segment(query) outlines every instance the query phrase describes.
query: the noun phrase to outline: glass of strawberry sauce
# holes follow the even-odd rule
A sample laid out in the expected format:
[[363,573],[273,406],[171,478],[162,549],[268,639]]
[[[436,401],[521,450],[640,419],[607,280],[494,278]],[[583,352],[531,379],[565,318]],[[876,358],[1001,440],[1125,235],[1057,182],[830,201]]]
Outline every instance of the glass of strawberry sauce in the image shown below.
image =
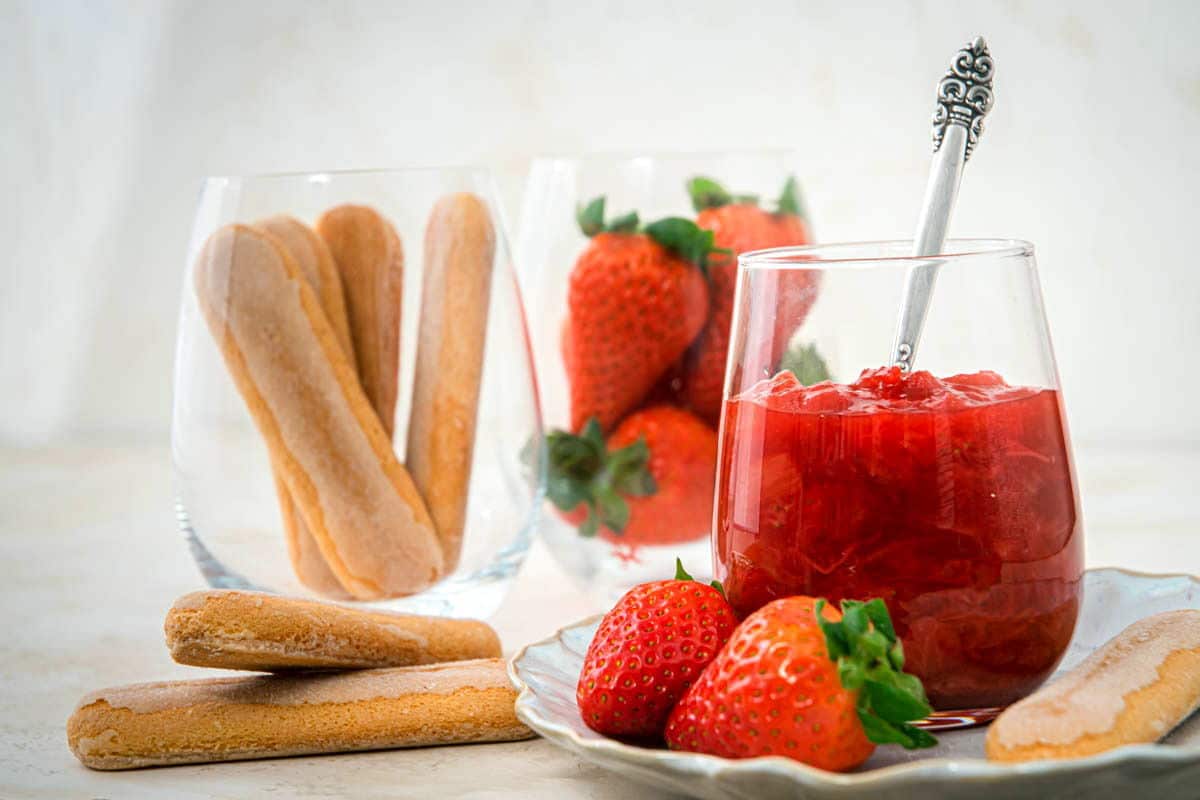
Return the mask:
[[[910,670],[922,679],[935,709],[976,722],[1029,693],[1049,676],[1068,646],[1079,610],[1083,561],[1081,518],[1063,407],[1031,244],[1017,241],[967,240],[949,242],[912,374],[886,364],[906,271],[913,263],[906,242],[780,248],[741,256],[720,438],[713,541],[716,571],[737,611],[744,615],[780,596],[806,594],[838,600],[884,597],[904,644]],[[797,304],[794,292],[821,288],[798,328],[778,323]]]

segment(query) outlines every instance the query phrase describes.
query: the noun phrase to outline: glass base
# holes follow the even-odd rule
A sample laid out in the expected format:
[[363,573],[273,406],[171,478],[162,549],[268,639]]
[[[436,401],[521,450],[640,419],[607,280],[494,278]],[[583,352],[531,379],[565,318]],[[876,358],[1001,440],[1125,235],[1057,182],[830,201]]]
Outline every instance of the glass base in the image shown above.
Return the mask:
[[[338,601],[305,592],[304,596],[316,600],[418,615],[462,618],[487,619],[497,610],[508,591],[530,545],[530,525],[510,545],[497,554],[493,562],[485,568],[466,575],[455,575],[416,595],[368,601]],[[222,563],[205,545],[194,529],[183,503],[177,499],[175,506],[177,522],[200,572],[210,587],[279,594],[278,589],[259,585]]]
[[635,585],[670,578],[675,574],[676,558],[680,559],[686,569],[699,582],[711,581],[711,544],[707,534],[689,541],[669,544],[640,544],[629,546],[600,536],[582,537],[575,527],[564,522],[553,509],[548,508],[542,518],[541,536],[556,561],[597,606],[610,609],[619,598]]
[[945,711],[936,711],[925,719],[912,723],[916,727],[933,732],[971,728],[988,724],[992,721],[1003,711],[1005,707],[991,707],[985,708]]

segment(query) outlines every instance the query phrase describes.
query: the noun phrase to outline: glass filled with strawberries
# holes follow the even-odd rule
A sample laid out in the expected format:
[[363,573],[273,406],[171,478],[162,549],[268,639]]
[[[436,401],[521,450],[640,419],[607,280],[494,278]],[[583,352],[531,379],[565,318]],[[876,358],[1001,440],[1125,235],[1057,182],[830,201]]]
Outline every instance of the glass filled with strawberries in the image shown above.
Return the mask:
[[907,272],[922,263],[904,242],[785,248],[742,255],[732,327],[730,371],[722,414],[713,544],[717,575],[737,616],[745,616],[781,598],[802,595],[838,601],[882,600],[904,645],[907,670],[921,679],[934,709],[978,720],[1031,692],[1051,674],[1070,642],[1079,609],[1083,560],[1081,517],[1061,393],[1031,244],[1017,241],[965,240],[946,244],[925,330],[911,371],[890,365],[888,356]]
[[[720,417],[739,254],[755,249],[809,244],[813,237],[796,176],[796,160],[787,152],[641,157],[552,158],[535,161],[527,184],[518,244],[518,258],[529,301],[532,340],[546,422],[547,497],[543,536],[560,562],[597,597],[609,602],[628,588],[669,571],[678,555],[695,565],[708,564]],[[816,296],[816,286],[798,287],[785,324],[796,325]],[[785,341],[790,331],[780,330],[776,339]]]

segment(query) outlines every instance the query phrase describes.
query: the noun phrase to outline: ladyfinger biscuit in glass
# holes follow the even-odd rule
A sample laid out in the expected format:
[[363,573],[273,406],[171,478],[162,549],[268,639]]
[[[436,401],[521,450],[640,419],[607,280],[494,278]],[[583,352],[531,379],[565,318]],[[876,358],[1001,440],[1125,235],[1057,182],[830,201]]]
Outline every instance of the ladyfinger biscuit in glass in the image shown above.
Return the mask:
[[[288,215],[276,215],[256,222],[254,226],[276,237],[296,262],[301,275],[316,294],[327,319],[334,331],[342,351],[353,365],[353,348],[341,282],[333,257],[323,240],[307,225]],[[346,591],[326,562],[294,503],[281,476],[276,471],[275,480],[287,547],[294,572],[302,584],[324,596],[339,599],[351,599],[352,595]]]
[[316,293],[321,307],[334,330],[339,346],[350,361],[354,364],[354,351],[343,287],[335,260],[324,240],[308,225],[293,217],[286,215],[277,215],[254,222],[254,226],[263,230],[278,238],[296,262],[301,274]]
[[295,574],[303,585],[326,597],[341,600],[353,599],[353,595],[344,588],[322,554],[315,538],[308,529],[301,513],[293,500],[282,475],[279,470],[273,468],[276,494],[278,500],[288,554]]
[[1158,614],[1132,624],[1065,675],[1005,710],[990,726],[986,740],[986,755],[992,760],[1009,762],[1083,757],[1128,744],[1151,743],[1163,738],[1200,706],[1200,610],[1191,609]]
[[426,230],[422,298],[413,397],[405,460],[432,516],[441,542],[448,572],[456,566],[461,549],[471,471],[495,248],[495,234],[487,205],[475,194],[459,193],[442,197],[433,208]]
[[425,589],[443,574],[443,557],[431,518],[406,469],[396,460],[391,444],[342,351],[312,289],[300,278],[297,264],[273,236],[246,226],[232,225],[217,230],[203,246],[193,274],[200,307],[235,381],[310,532],[339,582],[356,598],[367,599],[408,594]]
[[267,675],[141,684],[104,690],[84,697],[67,723],[68,744],[77,758],[90,769],[107,770],[436,745],[510,741],[533,737],[533,733],[514,716],[515,695],[501,658],[426,666],[330,673],[304,673],[286,676]]
[[482,621],[376,612],[329,603],[235,590],[207,590],[184,595],[169,609],[164,626],[167,645],[175,662],[196,666],[261,671],[280,671],[296,669],[338,669],[406,666],[501,656],[500,641],[492,628]]
[[400,239],[392,225],[373,209],[364,206],[342,205],[325,212],[316,222],[317,232],[329,247],[342,280],[359,379],[388,436],[392,437],[398,385],[404,258]]

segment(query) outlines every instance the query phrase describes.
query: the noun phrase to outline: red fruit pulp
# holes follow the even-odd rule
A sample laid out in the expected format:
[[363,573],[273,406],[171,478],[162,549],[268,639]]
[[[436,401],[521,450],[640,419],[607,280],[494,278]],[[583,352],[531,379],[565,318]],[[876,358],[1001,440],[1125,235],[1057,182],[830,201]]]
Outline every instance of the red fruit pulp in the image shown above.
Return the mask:
[[855,383],[802,386],[786,371],[726,401],[717,500],[717,527],[714,544],[719,576],[737,613],[744,616],[777,597],[802,594],[839,600],[881,597],[886,601],[909,659],[906,669],[920,677],[936,709],[962,709],[1006,705],[1026,695],[1048,677],[1068,646],[1079,608],[1083,554],[1079,512],[1059,396],[1054,390],[1009,386],[995,373],[983,372],[940,379],[924,371],[904,377],[896,367],[865,371]]

